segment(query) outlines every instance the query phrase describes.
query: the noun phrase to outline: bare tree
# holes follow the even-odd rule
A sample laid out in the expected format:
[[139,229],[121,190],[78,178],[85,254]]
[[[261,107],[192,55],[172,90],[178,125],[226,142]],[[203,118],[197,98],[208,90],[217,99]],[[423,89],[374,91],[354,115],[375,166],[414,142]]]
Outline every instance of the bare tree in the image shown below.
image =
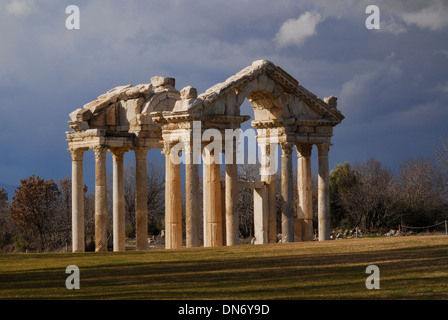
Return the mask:
[[374,159],[370,159],[360,164],[355,164],[352,168],[352,176],[351,184],[345,191],[340,194],[340,200],[351,221],[352,227],[359,227],[376,230],[383,226],[387,226],[394,217],[394,190],[394,177],[391,171],[383,166],[380,161]]
[[436,147],[435,153],[436,157],[436,159],[441,166],[444,171],[446,176],[448,176],[448,138],[441,138],[440,145]]
[[4,188],[0,188],[0,246],[0,250],[6,246],[12,244],[13,240],[14,230],[14,225],[10,217],[9,212],[8,194]]
[[410,159],[405,161],[401,164],[401,168],[399,176],[399,194],[401,202],[400,211],[401,223],[404,223],[416,226],[421,225],[429,225],[438,222],[444,218],[444,208],[446,207],[447,191],[446,179],[440,168],[435,165],[433,160],[421,158],[419,159]]
[[[240,236],[244,238],[254,236],[254,217],[253,194],[253,189],[241,189],[239,193],[238,204],[239,224]],[[259,164],[239,164],[238,167],[238,179],[242,181],[255,181],[260,179],[259,172]]]

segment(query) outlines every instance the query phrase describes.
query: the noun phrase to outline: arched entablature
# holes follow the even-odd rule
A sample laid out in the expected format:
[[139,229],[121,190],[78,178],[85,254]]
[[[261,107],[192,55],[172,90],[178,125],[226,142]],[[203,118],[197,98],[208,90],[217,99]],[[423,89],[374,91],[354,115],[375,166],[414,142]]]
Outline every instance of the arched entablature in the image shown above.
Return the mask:
[[[256,220],[256,243],[276,242],[276,179],[272,164],[273,143],[281,146],[282,241],[311,240],[313,236],[310,157],[313,145],[317,145],[319,164],[318,210],[319,214],[319,240],[329,239],[329,178],[328,155],[334,128],[345,118],[337,108],[337,97],[321,99],[303,87],[291,75],[267,60],[258,60],[226,80],[211,87],[199,95],[194,87],[188,86],[179,91],[175,87],[175,78],[153,77],[151,83],[116,87],[71,113],[69,125],[73,130],[66,133],[69,150],[72,154],[73,206],[73,251],[83,251],[83,152],[89,148],[95,150],[95,201],[97,250],[104,250],[107,239],[106,226],[107,199],[106,186],[105,155],[108,150],[113,156],[114,250],[122,251],[124,247],[124,224],[123,155],[130,150],[135,151],[136,169],[136,193],[137,249],[145,249],[147,245],[147,202],[145,198],[146,178],[146,154],[149,149],[162,149],[166,157],[165,210],[166,248],[182,247],[183,228],[180,177],[180,163],[171,161],[169,155],[178,153],[180,141],[185,159],[185,209],[186,246],[199,246],[199,168],[195,160],[204,156],[202,152],[213,141],[211,132],[223,135],[223,140],[215,140],[219,147],[222,142],[225,152],[225,181],[221,181],[220,163],[204,163],[203,190],[204,245],[209,246],[238,244],[237,204],[239,184],[236,162],[228,161],[228,153],[235,154],[237,142],[233,135],[229,140],[224,133],[229,129],[239,129],[250,117],[241,114],[240,106],[247,98],[254,111],[253,127],[257,129],[257,139],[261,152],[261,181],[257,181]],[[294,211],[292,172],[293,147],[297,152],[299,205]],[[210,148],[210,155],[215,155],[215,149]],[[211,128],[208,135],[203,132]]]

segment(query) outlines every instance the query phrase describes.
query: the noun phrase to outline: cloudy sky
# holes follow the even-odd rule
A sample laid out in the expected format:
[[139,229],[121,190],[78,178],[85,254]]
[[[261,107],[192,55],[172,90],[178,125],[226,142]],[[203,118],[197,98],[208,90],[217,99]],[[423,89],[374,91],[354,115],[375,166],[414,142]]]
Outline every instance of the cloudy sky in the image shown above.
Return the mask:
[[[346,161],[357,162],[369,157],[376,157],[392,170],[397,171],[401,161],[413,157],[434,157],[434,149],[442,137],[448,135],[448,0],[377,0],[376,4],[380,10],[380,30],[366,29],[366,8],[373,1],[337,0],[320,1],[306,0],[218,0],[185,1],[179,0],[149,1],[126,0],[90,1],[35,0],[0,0],[0,184],[18,185],[21,179],[33,174],[57,180],[71,175],[71,160],[65,139],[69,113],[117,85],[149,83],[151,77],[157,75],[175,77],[178,90],[190,84],[202,92],[259,59],[267,59],[282,67],[308,89],[320,97],[334,95],[338,97],[338,107],[347,118],[335,130],[330,157],[330,166]],[[66,8],[76,4],[80,10],[80,30],[66,29]],[[93,154],[87,153],[85,157],[85,179],[87,184],[93,184]],[[149,159],[161,161],[160,150],[151,150]],[[246,103],[244,113],[254,115]]]

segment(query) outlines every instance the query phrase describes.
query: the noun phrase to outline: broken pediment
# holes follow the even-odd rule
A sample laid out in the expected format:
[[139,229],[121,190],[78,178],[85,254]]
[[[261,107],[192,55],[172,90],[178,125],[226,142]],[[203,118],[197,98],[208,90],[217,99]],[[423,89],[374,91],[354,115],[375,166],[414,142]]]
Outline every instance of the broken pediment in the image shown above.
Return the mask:
[[321,99],[300,85],[298,81],[281,68],[266,60],[258,60],[224,81],[211,87],[199,95],[196,88],[188,86],[179,91],[175,87],[175,78],[155,76],[151,78],[151,83],[147,84],[117,86],[101,95],[95,100],[86,104],[71,113],[69,125],[74,131],[82,131],[94,129],[106,130],[106,136],[108,132],[116,134],[120,133],[141,135],[147,132],[152,132],[161,137],[162,124],[169,122],[180,122],[193,119],[205,121],[212,118],[231,119],[241,119],[240,106],[247,98],[254,110],[254,123],[261,125],[280,125],[289,126],[289,131],[304,132],[330,131],[326,129],[315,129],[319,127],[331,128],[339,123],[345,118],[337,108],[337,98],[333,96]]

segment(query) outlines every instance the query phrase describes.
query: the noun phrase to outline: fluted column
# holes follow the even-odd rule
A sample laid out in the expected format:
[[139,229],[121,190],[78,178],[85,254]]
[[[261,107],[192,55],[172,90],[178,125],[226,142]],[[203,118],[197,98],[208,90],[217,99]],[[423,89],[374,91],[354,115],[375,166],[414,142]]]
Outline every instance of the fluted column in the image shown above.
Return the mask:
[[319,171],[318,180],[318,221],[319,241],[328,240],[330,239],[330,210],[329,187],[329,159],[328,161],[329,144],[318,144],[318,162],[319,166],[318,171]]
[[255,244],[273,243],[277,243],[277,223],[276,200],[276,175],[275,154],[271,150],[272,145],[270,144],[265,131],[258,129],[258,135],[257,137],[260,150],[260,177],[262,182],[265,182],[265,187],[258,189],[254,189],[254,226]]
[[135,199],[136,221],[136,250],[146,250],[148,247],[148,216],[147,193],[147,149],[143,148],[138,148],[134,149],[135,153],[136,169],[135,177],[136,181]]
[[125,209],[124,186],[124,170],[123,161],[124,155],[127,149],[117,148],[113,148],[109,151],[111,151],[113,160],[113,251],[125,251]]
[[282,242],[294,242],[294,218],[293,195],[293,186],[292,163],[292,145],[287,143],[281,143],[282,153],[281,159],[282,163],[281,172],[281,186],[282,208]]
[[207,208],[205,214],[205,231],[204,246],[209,247],[223,246],[223,229],[222,218],[221,195],[220,168],[220,164],[214,162],[213,158],[214,158],[213,154],[206,156],[204,163],[206,176],[205,177],[207,185],[205,190],[204,197],[206,197],[206,202]]
[[95,160],[95,251],[107,251],[107,200],[106,155],[106,148],[99,146],[94,146]]
[[185,157],[186,161],[185,168],[185,204],[186,226],[186,247],[200,247],[200,220],[201,216],[199,208],[199,166],[194,157],[193,143],[192,142],[185,145]]
[[[261,192],[259,195],[263,195],[268,198],[261,203],[267,206],[267,210],[260,211],[268,216],[266,217],[255,216],[261,213],[254,210],[254,222],[257,221],[257,224],[254,223],[254,231],[257,235],[255,237],[255,243],[262,244],[266,237],[268,243],[277,243],[277,207],[276,203],[277,187],[276,180],[277,166],[275,148],[278,144],[278,135],[271,136],[271,132],[263,128],[257,128],[257,139],[260,150],[260,171],[261,181],[266,182],[266,190]],[[254,192],[254,202],[257,196]],[[267,225],[263,224],[267,221]],[[267,237],[263,236],[267,233]]]
[[165,245],[166,249],[182,248],[182,216],[181,193],[180,168],[180,164],[171,160],[171,153],[172,143],[165,143],[164,151],[166,160],[165,189]]
[[231,147],[228,151],[226,148],[225,161],[226,159],[225,168],[225,200],[226,204],[225,208],[226,234],[226,245],[230,246],[239,244],[239,219],[237,207],[238,205],[238,176],[236,158],[236,144],[232,136]]
[[86,149],[82,148],[75,149],[70,149],[72,160],[72,252],[85,252],[85,230],[84,223],[85,219],[84,214],[84,194],[83,171],[83,154]]
[[312,195],[311,159],[312,145],[308,144],[299,144],[296,146],[298,155],[297,181],[298,187],[298,217],[301,227],[302,241],[313,241],[313,218]]

